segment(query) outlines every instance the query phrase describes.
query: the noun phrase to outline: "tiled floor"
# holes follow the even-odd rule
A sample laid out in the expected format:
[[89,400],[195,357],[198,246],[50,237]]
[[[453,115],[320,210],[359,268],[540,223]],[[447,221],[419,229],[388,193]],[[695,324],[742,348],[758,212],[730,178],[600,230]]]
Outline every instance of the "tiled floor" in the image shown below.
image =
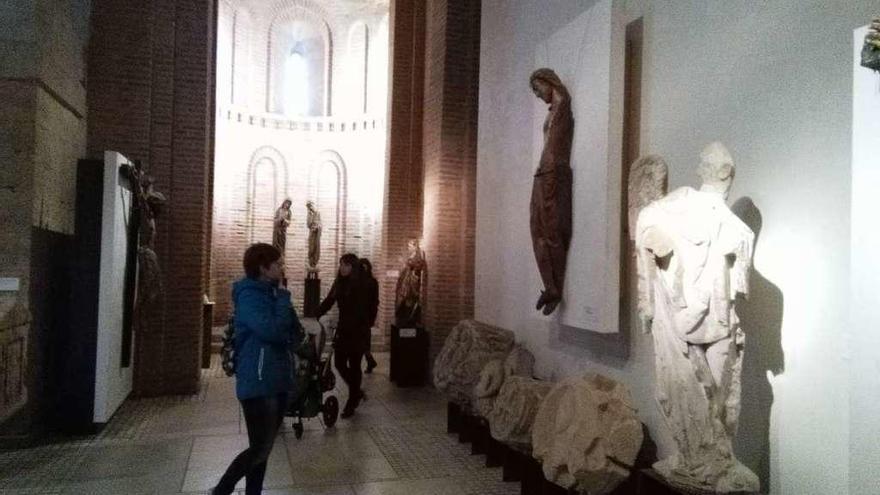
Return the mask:
[[[318,419],[306,421],[303,439],[295,439],[288,419],[271,455],[264,486],[266,495],[409,495],[518,494],[519,484],[502,482],[500,469],[484,469],[484,457],[469,455],[470,446],[458,443],[456,437],[445,434],[445,401],[433,388],[401,389],[390,384],[387,375],[387,355],[377,354],[381,366],[371,375],[365,375],[364,387],[369,397],[353,418],[339,421],[334,429],[325,430]],[[204,373],[202,391],[196,395],[127,401],[100,435],[63,440],[33,449],[0,452],[0,495],[49,494],[204,494],[219,478],[230,460],[248,443],[234,390],[234,380],[224,376],[216,364]],[[346,392],[337,389],[335,393],[343,404]]]

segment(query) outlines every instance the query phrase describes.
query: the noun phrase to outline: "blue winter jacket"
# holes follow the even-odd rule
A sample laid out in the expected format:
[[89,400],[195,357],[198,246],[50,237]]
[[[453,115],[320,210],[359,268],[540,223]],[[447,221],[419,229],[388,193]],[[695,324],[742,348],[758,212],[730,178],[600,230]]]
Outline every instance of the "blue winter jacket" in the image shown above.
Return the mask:
[[276,287],[267,282],[249,278],[243,278],[233,284],[235,355],[236,394],[239,400],[289,393],[293,387],[291,344],[299,341],[301,326],[291,302],[291,295],[288,290]]

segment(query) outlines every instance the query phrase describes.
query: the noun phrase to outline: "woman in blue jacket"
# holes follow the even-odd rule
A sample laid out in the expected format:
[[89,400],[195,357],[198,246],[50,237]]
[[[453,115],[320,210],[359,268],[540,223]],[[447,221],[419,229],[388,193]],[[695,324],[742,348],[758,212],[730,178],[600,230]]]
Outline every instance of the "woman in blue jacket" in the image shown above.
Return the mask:
[[280,253],[273,245],[258,243],[250,246],[245,252],[243,261],[246,277],[233,284],[236,394],[243,408],[250,446],[234,459],[216,487],[211,491],[211,495],[227,495],[232,493],[236,484],[242,477],[246,477],[246,495],[261,493],[268,459],[287,406],[288,394],[293,386],[291,344],[297,340],[301,327],[291,302],[290,292],[280,284],[283,279],[283,264]]

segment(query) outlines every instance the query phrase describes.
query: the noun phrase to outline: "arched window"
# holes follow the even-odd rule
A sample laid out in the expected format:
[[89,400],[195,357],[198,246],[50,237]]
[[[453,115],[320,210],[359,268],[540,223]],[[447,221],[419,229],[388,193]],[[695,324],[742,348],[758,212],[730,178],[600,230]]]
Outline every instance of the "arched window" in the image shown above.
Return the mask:
[[327,24],[304,11],[292,10],[273,21],[270,31],[269,72],[269,111],[294,116],[315,116],[324,115],[327,108],[327,90],[329,86],[329,53],[330,36]]
[[283,103],[284,114],[294,116],[300,116],[309,114],[309,73],[307,61],[303,52],[301,44],[297,44],[291,50],[285,62],[283,79],[282,83]]

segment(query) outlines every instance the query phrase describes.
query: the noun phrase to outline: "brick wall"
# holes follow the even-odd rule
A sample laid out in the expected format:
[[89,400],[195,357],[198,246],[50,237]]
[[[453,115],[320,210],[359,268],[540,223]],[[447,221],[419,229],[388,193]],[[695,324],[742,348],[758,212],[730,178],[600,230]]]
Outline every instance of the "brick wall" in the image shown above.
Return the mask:
[[391,2],[390,29],[392,43],[390,56],[391,76],[389,83],[389,136],[383,226],[382,256],[381,263],[376,265],[376,274],[380,284],[380,309],[377,327],[384,330],[381,336],[387,338],[389,330],[388,324],[393,321],[394,297],[398,270],[402,267],[407,254],[406,243],[409,238],[422,238],[423,165],[422,156],[422,129],[425,61],[424,57],[425,37],[425,3],[421,1],[405,0],[395,0]]
[[205,248],[209,232],[211,177],[210,171],[213,43],[213,2],[209,0],[175,1],[95,0],[92,4],[92,29],[88,57],[88,150],[93,156],[107,149],[117,150],[132,159],[141,159],[156,180],[156,187],[169,198],[158,224],[157,251],[163,272],[164,298],[160,316],[153,327],[140,329],[135,338],[135,392],[140,395],[195,392],[198,388],[202,296],[207,289],[208,257]]
[[441,347],[450,330],[459,320],[473,316],[475,214],[476,145],[478,94],[480,0],[429,0],[426,33],[426,67],[424,101],[424,245],[429,269],[425,322],[430,331],[432,360]]

